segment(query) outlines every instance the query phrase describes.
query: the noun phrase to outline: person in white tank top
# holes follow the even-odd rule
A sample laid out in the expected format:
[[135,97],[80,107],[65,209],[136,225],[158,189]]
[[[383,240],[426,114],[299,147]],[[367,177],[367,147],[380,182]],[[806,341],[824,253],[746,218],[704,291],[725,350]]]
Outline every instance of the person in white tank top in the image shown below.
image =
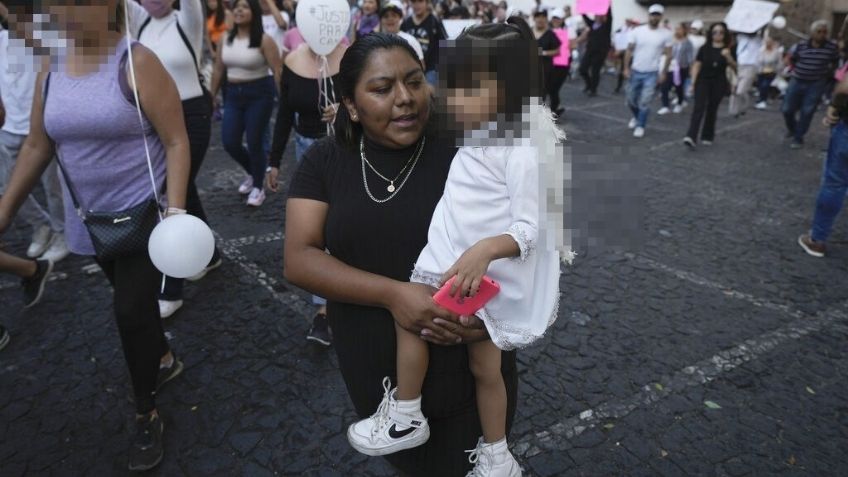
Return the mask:
[[[155,53],[176,84],[182,103],[183,113],[190,144],[191,164],[186,203],[186,212],[208,222],[207,217],[198,193],[195,180],[205,157],[211,138],[211,117],[212,101],[200,75],[199,62],[204,40],[204,14],[201,0],[182,0],[180,10],[173,10],[174,0],[142,0],[140,5],[134,2],[128,2],[131,35]],[[183,306],[183,280],[168,277],[159,299],[160,314],[162,318],[170,317]],[[215,268],[222,262],[217,248],[207,268]],[[205,269],[199,276],[205,275]]]
[[[226,150],[245,170],[248,176],[238,189],[241,194],[249,194],[247,205],[260,207],[266,198],[263,185],[267,164],[267,158],[263,145],[263,134],[269,123],[278,89],[281,66],[279,50],[271,37],[263,32],[261,7],[258,0],[237,0],[233,10],[234,26],[220,41],[212,77],[211,94],[215,99],[226,75],[222,141]],[[247,149],[243,145],[243,140],[246,135]]]

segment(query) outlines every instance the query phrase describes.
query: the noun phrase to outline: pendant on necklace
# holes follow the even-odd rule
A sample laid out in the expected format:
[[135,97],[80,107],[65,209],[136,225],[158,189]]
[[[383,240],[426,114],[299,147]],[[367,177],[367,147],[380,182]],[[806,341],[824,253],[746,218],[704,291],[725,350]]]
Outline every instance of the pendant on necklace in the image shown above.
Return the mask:
[[396,189],[392,181],[388,187],[387,186],[387,190],[389,193],[393,193]]

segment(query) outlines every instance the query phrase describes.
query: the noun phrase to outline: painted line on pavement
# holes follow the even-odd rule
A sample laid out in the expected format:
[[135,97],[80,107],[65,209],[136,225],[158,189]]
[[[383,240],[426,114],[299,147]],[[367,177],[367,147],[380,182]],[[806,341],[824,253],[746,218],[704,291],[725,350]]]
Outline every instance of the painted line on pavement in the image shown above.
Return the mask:
[[[624,418],[637,408],[650,405],[674,394],[680,393],[691,387],[704,385],[718,379],[722,375],[762,356],[789,342],[830,328],[843,333],[848,316],[844,310],[846,302],[813,316],[801,314],[799,318],[787,325],[745,341],[732,348],[718,353],[708,358],[663,377],[658,382],[646,384],[636,393],[625,399],[608,401],[555,424],[548,429],[527,434],[517,440],[513,447],[513,452],[526,459],[544,452],[564,450],[570,448],[568,441],[588,430],[613,420]],[[709,282],[704,285],[712,288],[713,283]]]
[[273,232],[260,235],[254,235],[223,240],[224,243],[235,247],[242,247],[250,245],[269,243],[284,240],[284,232],[281,231],[277,232]]
[[[52,272],[47,279],[48,282],[60,281],[65,280],[69,278],[68,274],[64,272]],[[21,286],[20,282],[11,282],[5,281],[0,283],[0,291],[22,287]]]

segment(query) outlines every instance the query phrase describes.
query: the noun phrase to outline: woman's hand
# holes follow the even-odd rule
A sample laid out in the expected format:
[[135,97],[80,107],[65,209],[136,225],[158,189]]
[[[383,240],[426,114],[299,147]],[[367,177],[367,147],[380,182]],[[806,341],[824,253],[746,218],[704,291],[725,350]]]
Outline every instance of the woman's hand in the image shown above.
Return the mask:
[[[399,283],[391,293],[388,303],[388,309],[399,326],[429,342],[441,345],[459,344],[464,339],[465,335],[472,336],[455,324],[461,323],[459,317],[440,307],[435,303],[432,297],[437,290],[424,284],[414,283]],[[456,329],[456,333],[451,331]]]
[[490,250],[485,241],[480,241],[466,251],[448,271],[442,276],[441,283],[444,284],[452,277],[456,277],[450,289],[450,295],[455,296],[458,292],[465,296],[474,296],[478,291],[483,276],[486,272],[493,258]]
[[733,60],[731,53],[731,51],[729,48],[725,48],[721,50],[721,55],[727,59],[728,61],[732,62]]
[[340,104],[337,103],[326,106],[323,111],[322,120],[325,123],[330,123],[334,122],[337,110]]
[[[471,343],[490,339],[488,332],[483,323],[477,316],[463,316],[459,318],[459,322],[446,321],[440,318],[435,318],[432,322],[443,327],[449,332],[460,337],[460,343]],[[437,344],[442,344],[430,339],[429,334],[421,337],[423,340]]]
[[278,182],[279,168],[275,167],[270,167],[266,175],[265,182],[267,188],[273,192],[278,192]]
[[[828,106],[826,113],[822,121],[823,125],[829,128],[834,126],[839,123],[840,118],[837,109],[832,106]],[[2,232],[2,228],[0,228],[0,232]]]

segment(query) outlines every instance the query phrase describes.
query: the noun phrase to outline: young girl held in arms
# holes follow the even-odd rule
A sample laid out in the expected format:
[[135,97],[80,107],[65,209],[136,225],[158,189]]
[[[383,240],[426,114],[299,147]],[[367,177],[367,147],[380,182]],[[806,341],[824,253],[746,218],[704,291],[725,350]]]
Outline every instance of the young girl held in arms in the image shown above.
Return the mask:
[[[514,16],[504,24],[487,24],[466,29],[444,57],[441,99],[460,138],[460,148],[453,161],[443,195],[436,208],[429,228],[428,243],[418,259],[410,281],[441,287],[452,278],[451,297],[474,297],[486,275],[500,285],[500,292],[475,313],[488,329],[491,340],[467,344],[470,368],[475,378],[478,411],[483,433],[469,459],[475,466],[469,475],[488,476],[521,476],[521,469],[507,447],[506,436],[507,395],[501,370],[501,351],[525,347],[541,337],[556,318],[559,296],[562,206],[562,158],[560,144],[565,134],[555,126],[550,110],[539,102],[542,91],[536,44],[532,31],[524,20]],[[392,389],[388,378],[384,379],[385,397],[374,415],[350,426],[347,437],[354,448],[367,455],[386,455],[426,443],[430,433],[427,420],[421,411],[421,391],[429,360],[428,344],[422,338],[396,325],[398,388]]]

